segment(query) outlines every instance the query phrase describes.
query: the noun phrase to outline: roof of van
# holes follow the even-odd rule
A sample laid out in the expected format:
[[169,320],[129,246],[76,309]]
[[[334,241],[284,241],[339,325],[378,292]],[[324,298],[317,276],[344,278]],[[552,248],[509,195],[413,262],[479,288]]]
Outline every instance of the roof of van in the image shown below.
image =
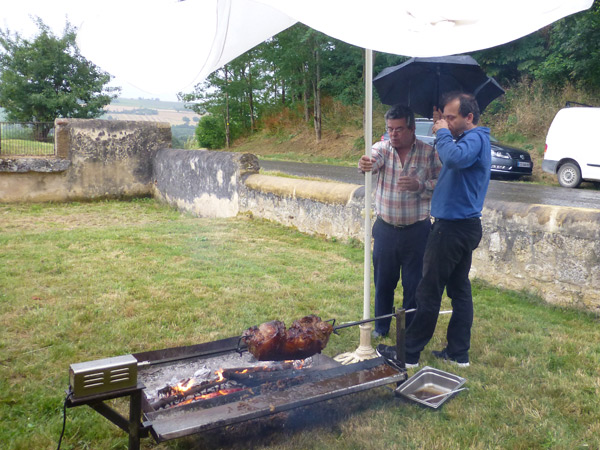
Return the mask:
[[569,107],[563,108],[559,110],[556,116],[557,118],[559,115],[564,116],[575,117],[579,117],[583,118],[592,117],[597,120],[597,119],[600,114],[600,107],[583,107],[579,106],[577,107]]

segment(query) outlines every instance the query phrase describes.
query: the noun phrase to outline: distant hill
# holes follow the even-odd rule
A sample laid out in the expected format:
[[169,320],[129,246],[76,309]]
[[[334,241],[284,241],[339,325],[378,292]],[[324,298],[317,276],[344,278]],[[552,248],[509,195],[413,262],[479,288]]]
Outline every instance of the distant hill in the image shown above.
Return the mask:
[[111,102],[111,105],[118,106],[124,106],[140,108],[159,109],[171,110],[180,111],[190,111],[185,108],[185,102],[178,102],[162,101],[158,99],[146,99],[140,98],[136,99],[124,98],[117,98]]
[[134,99],[118,98],[105,108],[106,112],[101,119],[118,120],[143,121],[166,122],[173,126],[186,125],[194,127],[201,117],[191,110],[185,107],[186,104],[182,102],[174,102],[162,101],[158,99]]

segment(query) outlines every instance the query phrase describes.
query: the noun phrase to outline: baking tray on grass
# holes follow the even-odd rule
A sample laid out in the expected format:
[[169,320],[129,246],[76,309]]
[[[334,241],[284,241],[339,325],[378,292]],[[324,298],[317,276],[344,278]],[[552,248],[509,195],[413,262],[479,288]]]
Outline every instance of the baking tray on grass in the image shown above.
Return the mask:
[[445,402],[459,391],[464,390],[462,386],[466,383],[466,379],[457,375],[427,366],[425,366],[395,390],[396,395],[430,408],[436,409],[442,406]]

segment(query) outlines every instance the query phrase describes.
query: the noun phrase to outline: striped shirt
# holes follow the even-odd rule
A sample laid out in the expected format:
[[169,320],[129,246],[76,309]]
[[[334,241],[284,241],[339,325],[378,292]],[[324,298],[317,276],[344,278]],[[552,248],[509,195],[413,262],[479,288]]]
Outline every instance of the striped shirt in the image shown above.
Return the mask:
[[[430,209],[431,199],[441,168],[441,163],[436,151],[430,146],[417,139],[406,157],[404,166],[389,140],[376,142],[372,147],[373,167],[373,173],[377,175],[377,185],[375,197],[375,209],[377,213],[384,221],[394,225],[408,225],[430,217]],[[399,176],[417,176],[420,188],[416,191],[402,191],[396,188]]]

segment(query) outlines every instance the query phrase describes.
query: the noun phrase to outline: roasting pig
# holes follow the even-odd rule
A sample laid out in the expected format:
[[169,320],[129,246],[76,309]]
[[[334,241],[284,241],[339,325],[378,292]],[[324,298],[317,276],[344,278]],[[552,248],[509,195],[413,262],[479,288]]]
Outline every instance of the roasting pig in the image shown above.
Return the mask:
[[263,361],[269,360],[274,361],[304,359],[322,351],[326,347],[330,335],[333,331],[333,326],[327,322],[323,322],[317,315],[310,315],[297,320],[286,330],[284,322],[276,320],[248,328],[242,335],[242,339],[247,346],[250,353],[257,359]]

